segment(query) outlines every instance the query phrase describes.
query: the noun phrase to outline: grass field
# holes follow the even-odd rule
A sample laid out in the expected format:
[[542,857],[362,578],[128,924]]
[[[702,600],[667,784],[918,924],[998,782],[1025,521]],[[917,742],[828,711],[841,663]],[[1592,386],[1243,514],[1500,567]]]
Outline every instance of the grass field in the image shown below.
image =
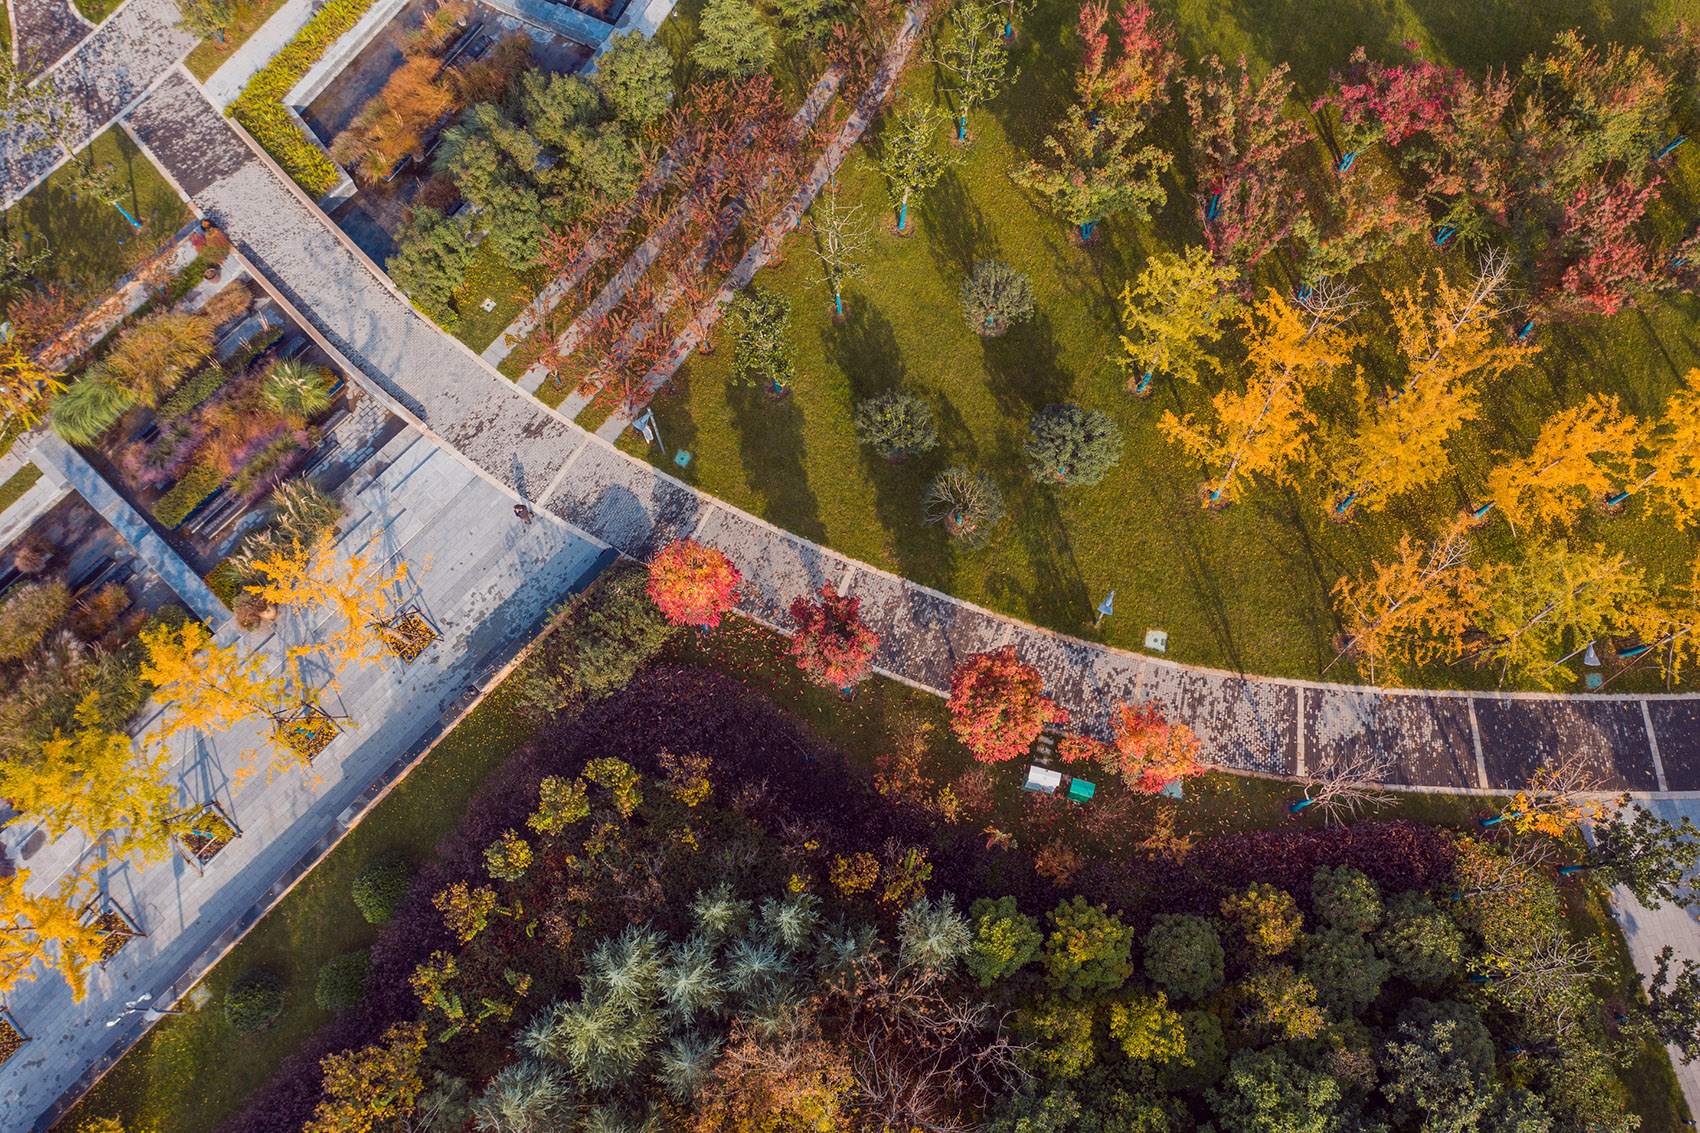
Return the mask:
[[192,50],[184,63],[197,79],[204,83],[275,11],[281,0],[237,0],[222,44],[216,39],[204,40]]
[[[814,267],[806,233],[788,243],[784,262],[756,280],[791,297],[799,379],[787,401],[728,386],[731,350],[693,357],[679,377],[679,393],[656,400],[663,440],[696,454],[685,479],[795,532],[953,594],[1062,631],[1089,636],[1093,606],[1114,589],[1117,610],[1096,637],[1136,649],[1148,628],[1166,628],[1176,659],[1270,675],[1313,678],[1330,659],[1337,624],[1329,591],[1341,575],[1358,573],[1408,531],[1424,532],[1478,494],[1497,452],[1524,452],[1545,413],[1590,391],[1618,394],[1630,413],[1656,414],[1676,380],[1700,359],[1692,295],[1595,325],[1542,328],[1539,356],[1487,395],[1483,419],[1465,427],[1454,477],[1382,514],[1339,526],[1322,521],[1323,477],[1288,491],[1262,485],[1224,513],[1201,512],[1195,495],[1203,471],[1156,430],[1161,411],[1204,408],[1214,389],[1162,385],[1148,402],[1128,396],[1119,362],[1119,294],[1151,253],[1200,240],[1189,184],[1168,179],[1169,205],[1149,226],[1114,220],[1089,250],[1007,174],[1037,148],[1068,92],[1077,52],[1071,21],[1079,5],[1047,0],[1021,22],[1018,82],[971,123],[978,137],[943,183],[910,209],[918,232],[905,240],[889,233],[894,203],[874,165],[878,132],[852,155],[838,180],[841,198],[861,204],[876,233],[864,277],[847,289],[848,321],[834,326],[825,289],[809,286]],[[1360,40],[1387,56],[1406,38],[1425,43],[1434,57],[1474,68],[1520,60],[1567,26],[1642,42],[1675,19],[1677,4],[1528,6],[1504,0],[1472,9],[1410,0],[1379,5],[1182,3],[1179,35],[1189,54],[1246,52],[1260,65],[1287,58],[1308,97]],[[1076,400],[1114,416],[1128,441],[1121,465],[1096,487],[1050,488],[1032,482],[1020,459],[1026,419],[1047,402]],[[961,463],[993,472],[1011,513],[989,548],[957,555],[939,529],[918,525],[923,485],[942,468]],[[850,417],[858,400],[896,386],[927,396],[941,419],[941,448],[892,468],[856,444]],[[997,257],[1032,275],[1039,315],[994,341],[970,333],[958,310],[957,289],[976,259]],[[1632,551],[1652,577],[1679,577],[1695,542],[1632,507],[1612,522],[1584,520],[1579,539]],[[1424,269],[1465,270],[1461,255],[1418,251],[1361,273],[1365,290],[1407,285]],[[1492,685],[1492,674],[1445,670],[1420,674],[1420,684]],[[924,61],[908,77],[909,98],[934,98],[938,74]],[[1700,155],[1688,152],[1672,195],[1692,199]],[[1510,533],[1498,523],[1482,535],[1489,554],[1509,551]],[[1162,142],[1180,148],[1175,111],[1158,124]],[[638,454],[643,441],[628,432],[622,446]]]
[[42,476],[41,470],[33,464],[27,464],[0,485],[0,511],[4,511],[19,500]]
[[75,0],[77,10],[90,22],[98,25],[121,4],[123,0]]
[[5,226],[10,239],[24,238],[32,248],[45,239],[51,254],[40,276],[55,283],[81,288],[93,295],[103,291],[177,231],[189,219],[190,211],[168,182],[120,128],[115,127],[98,136],[91,144],[96,164],[113,166],[124,191],[118,203],[143,225],[136,231],[113,204],[75,193],[68,171],[62,167],[5,213]]

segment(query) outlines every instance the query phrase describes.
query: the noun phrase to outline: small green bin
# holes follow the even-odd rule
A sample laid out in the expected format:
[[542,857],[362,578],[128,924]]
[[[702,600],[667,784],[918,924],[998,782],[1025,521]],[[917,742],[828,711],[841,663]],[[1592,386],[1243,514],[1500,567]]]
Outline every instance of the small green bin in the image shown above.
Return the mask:
[[1079,802],[1085,802],[1091,800],[1095,794],[1095,784],[1081,779],[1076,778],[1071,780],[1066,796],[1070,801]]

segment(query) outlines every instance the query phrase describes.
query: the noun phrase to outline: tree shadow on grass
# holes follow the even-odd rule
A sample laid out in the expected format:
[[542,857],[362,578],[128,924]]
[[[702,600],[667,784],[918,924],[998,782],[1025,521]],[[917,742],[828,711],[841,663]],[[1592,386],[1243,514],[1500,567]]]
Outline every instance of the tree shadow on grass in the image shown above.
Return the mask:
[[1008,510],[1007,527],[1000,542],[1005,554],[1020,553],[1026,560],[1029,582],[996,568],[988,572],[987,587],[1004,609],[1019,609],[1028,620],[1078,633],[1091,608],[1089,592],[1077,562],[1068,529],[1058,506],[1058,493],[1069,489],[1043,486],[1026,474],[1018,435],[1006,431],[1000,435],[1000,450],[995,461],[996,467],[1020,470],[1019,480],[1000,483]]
[[801,436],[802,412],[793,398],[771,399],[764,388],[734,387],[727,392],[733,427],[738,436],[740,452],[747,482],[762,492],[766,500],[761,512],[763,518],[808,540],[824,543],[828,535],[820,518],[818,502],[809,484]]
[[977,260],[998,258],[999,244],[982,211],[974,201],[962,179],[955,170],[950,170],[922,199],[918,209],[921,233],[941,275],[953,280],[965,279]]
[[848,295],[845,300],[845,322],[840,325],[826,324],[820,332],[824,351],[828,359],[845,373],[857,400],[900,387],[907,377],[907,369],[891,322],[871,299],[863,295]]
[[1061,365],[1056,334],[1048,314],[1040,310],[1032,319],[1013,325],[1002,337],[982,339],[985,364],[994,377],[991,391],[1001,410],[1007,414],[1023,418],[1050,403],[1066,401],[1074,386],[1075,376]]
[[662,388],[651,404],[656,419],[661,447],[649,446],[645,450],[651,461],[679,479],[694,486],[698,483],[697,464],[694,460],[682,469],[672,459],[681,450],[695,454],[697,450],[698,428],[690,411],[689,391],[692,378],[691,365],[687,361],[675,374],[672,382]]

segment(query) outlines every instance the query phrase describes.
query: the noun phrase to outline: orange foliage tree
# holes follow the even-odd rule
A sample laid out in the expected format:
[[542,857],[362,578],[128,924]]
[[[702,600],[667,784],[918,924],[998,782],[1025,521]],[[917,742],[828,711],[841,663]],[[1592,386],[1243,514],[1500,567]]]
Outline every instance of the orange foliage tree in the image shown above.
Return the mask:
[[1143,793],[1155,793],[1181,779],[1202,773],[1208,768],[1199,760],[1203,744],[1187,725],[1170,722],[1161,703],[1154,702],[1146,705],[1119,704],[1113,720],[1115,739],[1110,745],[1084,736],[1069,736],[1059,745],[1058,756],[1066,762],[1093,758],[1134,790]]
[[1468,515],[1456,519],[1431,542],[1414,543],[1408,534],[1401,540],[1397,560],[1372,563],[1372,573],[1360,578],[1342,577],[1333,590],[1343,626],[1337,655],[1328,668],[1347,654],[1362,659],[1369,681],[1376,681],[1378,669],[1385,675],[1427,663],[1451,651],[1451,642],[1464,633],[1481,601],[1482,575],[1470,565],[1475,546],[1468,533],[1470,522]]
[[717,627],[723,614],[732,608],[742,575],[724,553],[688,538],[680,538],[663,547],[650,562],[648,589],[649,595],[672,624]]
[[999,762],[1018,757],[1030,748],[1046,723],[1067,721],[1068,713],[1042,693],[1042,678],[1036,669],[1020,660],[1013,645],[971,655],[958,664],[952,675],[952,691],[948,703],[952,730],[969,748],[978,761]]
[[1544,528],[1567,526],[1590,501],[1604,496],[1615,478],[1626,471],[1641,434],[1635,418],[1623,414],[1616,398],[1594,394],[1581,404],[1558,412],[1544,422],[1529,456],[1511,459],[1489,475],[1488,489],[1491,500],[1513,526]]
[[15,988],[38,960],[65,977],[77,1002],[86,994],[89,969],[100,961],[105,932],[83,921],[76,878],[58,893],[37,895],[27,892],[30,871],[21,869],[8,878],[0,879],[0,996]]
[[820,588],[818,602],[799,595],[790,606],[790,617],[798,626],[789,651],[802,672],[818,684],[833,688],[846,688],[869,676],[871,661],[880,639],[859,617],[859,598],[838,595],[833,584],[827,583]]

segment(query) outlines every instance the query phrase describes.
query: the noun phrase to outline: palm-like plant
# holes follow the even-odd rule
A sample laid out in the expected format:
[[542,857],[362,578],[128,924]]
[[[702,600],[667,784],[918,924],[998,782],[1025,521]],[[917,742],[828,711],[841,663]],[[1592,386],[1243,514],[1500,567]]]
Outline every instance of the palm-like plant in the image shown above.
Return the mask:
[[285,360],[274,363],[268,370],[262,382],[262,395],[269,404],[280,413],[290,417],[309,418],[329,407],[331,382],[329,373],[322,368],[309,366],[297,360]]
[[923,896],[906,910],[900,919],[899,964],[904,967],[915,967],[927,973],[948,974],[966,956],[973,942],[973,931],[968,921],[955,910],[953,896],[946,894],[937,904]]
[[721,1044],[719,1039],[690,1032],[683,1035],[675,1036],[659,1056],[657,1077],[672,1096],[681,1102],[689,1102],[700,1088],[709,1078]]
[[816,968],[821,974],[841,978],[850,976],[863,964],[878,956],[880,947],[877,931],[872,925],[842,927],[837,931],[822,933],[817,943]]
[[102,367],[90,367],[82,378],[57,395],[51,406],[49,422],[54,432],[66,442],[76,445],[91,445],[130,408],[136,404],[138,399],[135,393],[116,384]]
[[571,1097],[571,1085],[565,1074],[556,1067],[528,1058],[510,1064],[498,1072],[484,1093],[471,1107],[477,1129],[486,1133],[547,1133],[558,1128]]
[[304,546],[311,545],[320,535],[334,527],[342,512],[342,506],[337,497],[321,488],[309,478],[284,480],[274,489],[270,501],[273,511],[273,523],[286,544],[296,540]]
[[712,890],[697,895],[692,904],[692,910],[700,931],[711,940],[718,940],[740,929],[750,914],[750,902],[736,899],[729,884],[723,882]]
[[811,894],[799,892],[781,901],[769,898],[762,904],[762,917],[765,927],[788,951],[795,952],[807,946],[812,939],[820,918],[815,908],[819,900]]
[[664,955],[665,937],[651,926],[630,926],[619,938],[606,939],[599,944],[590,961],[590,974],[586,981],[588,994],[602,998],[619,1011],[630,1011],[647,1008],[655,1002],[660,990]]
[[713,944],[704,936],[695,935],[683,944],[674,946],[662,977],[662,993],[671,1011],[680,1019],[689,1020],[696,1012],[716,1010],[724,1000],[726,985],[717,965]]
[[777,946],[770,940],[745,937],[733,942],[727,953],[727,977],[730,987],[740,995],[751,997],[758,995],[784,980],[789,974],[789,965]]

